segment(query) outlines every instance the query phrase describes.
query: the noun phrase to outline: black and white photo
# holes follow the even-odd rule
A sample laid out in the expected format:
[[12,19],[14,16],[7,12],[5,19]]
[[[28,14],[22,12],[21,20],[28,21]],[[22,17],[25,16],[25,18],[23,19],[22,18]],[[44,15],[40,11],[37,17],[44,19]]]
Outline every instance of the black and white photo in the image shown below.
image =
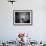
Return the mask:
[[13,13],[13,23],[16,24],[32,24],[32,10],[14,10]]

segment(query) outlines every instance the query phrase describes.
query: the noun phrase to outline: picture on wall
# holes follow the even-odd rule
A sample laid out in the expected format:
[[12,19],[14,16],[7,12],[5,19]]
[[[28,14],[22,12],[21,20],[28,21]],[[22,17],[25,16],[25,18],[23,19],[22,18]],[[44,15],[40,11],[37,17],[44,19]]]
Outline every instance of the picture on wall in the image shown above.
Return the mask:
[[14,24],[21,25],[30,25],[28,24],[32,25],[32,10],[13,10],[13,24],[16,25]]

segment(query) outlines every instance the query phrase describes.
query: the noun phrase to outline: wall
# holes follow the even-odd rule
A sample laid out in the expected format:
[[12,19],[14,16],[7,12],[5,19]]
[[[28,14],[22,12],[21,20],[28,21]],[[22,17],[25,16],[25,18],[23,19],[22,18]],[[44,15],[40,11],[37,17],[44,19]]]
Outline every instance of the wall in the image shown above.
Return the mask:
[[[46,1],[44,0],[17,0],[13,5],[9,2],[6,0],[0,0],[0,40],[12,40],[10,39],[15,40],[15,38],[16,38],[18,33],[21,32],[25,32],[30,34],[32,39],[35,40],[40,41],[41,40],[45,41],[43,40],[46,40]],[[14,26],[13,23],[13,10],[33,10],[33,25],[31,26]]]

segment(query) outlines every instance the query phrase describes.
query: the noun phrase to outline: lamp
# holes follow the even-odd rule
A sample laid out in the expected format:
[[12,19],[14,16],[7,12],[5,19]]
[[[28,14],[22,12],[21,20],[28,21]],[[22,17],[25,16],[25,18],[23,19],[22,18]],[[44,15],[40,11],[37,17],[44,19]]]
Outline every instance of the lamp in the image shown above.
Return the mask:
[[8,0],[8,2],[11,2],[12,4],[17,1],[14,0]]

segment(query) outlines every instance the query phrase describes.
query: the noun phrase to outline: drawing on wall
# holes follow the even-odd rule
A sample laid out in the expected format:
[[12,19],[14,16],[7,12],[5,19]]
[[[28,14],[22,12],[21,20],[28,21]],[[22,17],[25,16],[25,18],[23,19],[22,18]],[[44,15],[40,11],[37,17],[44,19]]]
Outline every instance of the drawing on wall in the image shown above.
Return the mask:
[[28,24],[32,25],[32,10],[13,10],[13,24],[16,25],[14,24],[21,25],[28,25]]

